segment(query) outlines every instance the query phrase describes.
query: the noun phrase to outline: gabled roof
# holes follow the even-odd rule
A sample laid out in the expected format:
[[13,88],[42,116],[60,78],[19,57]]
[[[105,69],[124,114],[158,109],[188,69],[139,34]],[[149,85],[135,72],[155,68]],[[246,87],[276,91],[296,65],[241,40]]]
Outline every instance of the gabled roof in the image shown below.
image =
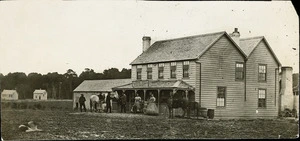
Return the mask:
[[44,94],[42,93],[47,93],[46,90],[37,89],[32,93],[38,94],[39,93]]
[[217,40],[227,32],[222,32],[212,33],[186,37],[167,40],[163,40],[159,41],[156,42],[152,45],[132,62],[129,64],[140,64],[151,63],[164,62],[173,61],[188,60],[197,59],[199,56],[204,50],[210,46]]
[[240,39],[240,47],[244,53],[248,56],[251,54],[254,49],[259,43],[263,38],[263,36],[260,36],[256,37],[248,38]]
[[133,89],[174,89],[172,88],[181,89],[194,89],[194,87],[185,82],[181,80],[160,80],[154,81],[143,80],[139,81],[133,81],[132,83],[120,86],[114,87],[113,90]]
[[2,90],[4,91],[0,94],[14,94],[14,93],[18,94],[16,90]]
[[185,37],[166,40],[157,41],[152,45],[144,52],[140,55],[132,62],[129,64],[133,65],[140,64],[152,63],[165,62],[176,61],[191,60],[198,59],[202,55],[216,42],[223,36],[225,35],[234,45],[245,58],[247,57],[239,47],[225,31],[221,32],[211,33]]
[[269,44],[265,38],[264,36],[257,36],[259,37],[255,37],[240,39],[240,47],[242,50],[247,56],[248,59],[250,57],[252,53],[261,41],[264,41],[266,43],[267,47],[278,64],[280,66],[281,64],[278,59],[277,57],[271,48]]
[[73,91],[76,92],[111,92],[113,87],[114,87],[131,83],[133,81],[130,79],[110,79],[106,80],[85,80]]

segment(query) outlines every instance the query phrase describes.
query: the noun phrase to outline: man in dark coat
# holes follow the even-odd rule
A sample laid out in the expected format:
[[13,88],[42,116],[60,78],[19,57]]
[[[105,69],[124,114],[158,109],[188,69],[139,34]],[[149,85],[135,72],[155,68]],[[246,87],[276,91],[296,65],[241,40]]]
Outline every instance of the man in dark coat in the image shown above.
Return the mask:
[[99,96],[98,94],[99,98],[100,109],[104,111],[104,107],[103,109],[102,106],[104,102],[105,96],[100,92]]
[[121,104],[121,114],[124,110],[124,113],[126,113],[126,101],[127,99],[125,94],[124,92],[120,98],[121,102],[120,100]]
[[86,100],[84,96],[83,95],[82,93],[80,99],[79,97],[80,110],[82,113],[82,107],[83,107],[85,112],[86,112],[86,108],[85,103]]
[[106,111],[108,114],[108,108],[110,113],[111,113],[111,98],[110,93],[109,91],[106,97]]

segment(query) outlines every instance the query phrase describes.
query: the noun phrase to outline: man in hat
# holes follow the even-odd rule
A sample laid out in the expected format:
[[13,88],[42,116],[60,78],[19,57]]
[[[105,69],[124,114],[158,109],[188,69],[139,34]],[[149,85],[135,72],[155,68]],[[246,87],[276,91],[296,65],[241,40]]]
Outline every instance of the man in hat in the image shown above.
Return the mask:
[[122,96],[120,98],[121,102],[120,100],[121,104],[121,113],[123,113],[123,110],[125,114],[126,112],[126,101],[127,99],[125,93],[122,93]]
[[[111,113],[111,95],[109,91],[106,97],[106,110],[107,114],[109,112]],[[109,108],[109,111],[108,110]]]
[[82,113],[82,107],[83,107],[85,112],[86,112],[86,108],[85,103],[86,100],[83,94],[82,93],[80,99],[79,97],[80,110]]

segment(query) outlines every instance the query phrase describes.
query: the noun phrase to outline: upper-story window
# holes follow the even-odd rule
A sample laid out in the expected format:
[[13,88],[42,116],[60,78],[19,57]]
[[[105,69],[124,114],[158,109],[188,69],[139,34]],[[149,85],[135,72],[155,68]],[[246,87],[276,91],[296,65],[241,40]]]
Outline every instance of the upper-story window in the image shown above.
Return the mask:
[[235,79],[238,80],[243,80],[244,78],[244,64],[239,62],[236,63],[235,72]]
[[159,79],[163,79],[164,77],[164,63],[159,63],[158,66],[159,67],[158,70],[158,77]]
[[152,79],[152,64],[148,64],[147,67],[147,79]]
[[258,75],[258,80],[261,81],[266,81],[267,79],[266,78],[267,74],[266,76],[267,69],[267,65],[265,65],[259,64],[258,69],[259,74]]
[[170,76],[172,78],[176,78],[176,62],[171,62]]
[[184,61],[183,64],[183,76],[184,78],[188,78],[189,76],[189,61]]
[[137,79],[141,79],[142,75],[142,67],[143,66],[139,65],[137,67]]

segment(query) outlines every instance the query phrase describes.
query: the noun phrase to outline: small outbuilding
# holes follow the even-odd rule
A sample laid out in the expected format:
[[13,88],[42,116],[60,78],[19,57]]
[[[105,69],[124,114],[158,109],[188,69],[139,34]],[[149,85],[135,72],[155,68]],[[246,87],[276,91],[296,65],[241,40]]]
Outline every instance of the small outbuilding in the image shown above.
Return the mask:
[[36,100],[47,100],[47,91],[46,90],[38,89],[40,90],[35,90],[33,93],[33,99]]
[[1,94],[1,99],[6,100],[18,100],[18,94],[16,90],[3,90],[3,92]]
[[[78,107],[78,103],[79,97],[83,94],[86,100],[85,104],[87,109],[90,109],[90,96],[93,95],[98,95],[101,93],[107,95],[108,92],[113,92],[112,88],[115,87],[123,85],[129,84],[132,82],[131,79],[109,79],[105,80],[84,80],[73,92],[74,96],[73,97],[73,108],[74,108]],[[114,108],[114,103],[113,106]],[[76,105],[77,103],[77,107]]]

